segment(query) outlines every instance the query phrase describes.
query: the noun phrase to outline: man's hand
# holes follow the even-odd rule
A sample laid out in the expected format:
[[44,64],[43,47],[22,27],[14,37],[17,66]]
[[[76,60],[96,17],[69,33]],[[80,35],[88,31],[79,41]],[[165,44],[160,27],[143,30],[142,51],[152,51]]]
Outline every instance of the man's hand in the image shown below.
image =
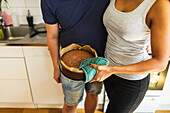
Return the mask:
[[59,69],[57,68],[55,68],[54,71],[54,79],[58,82],[56,83],[61,83],[61,74]]
[[97,70],[97,74],[95,76],[90,82],[90,83],[96,81],[101,82],[105,80],[107,78],[112,75],[112,70],[111,72],[110,66],[105,65],[101,65],[91,64],[88,66],[95,68]]

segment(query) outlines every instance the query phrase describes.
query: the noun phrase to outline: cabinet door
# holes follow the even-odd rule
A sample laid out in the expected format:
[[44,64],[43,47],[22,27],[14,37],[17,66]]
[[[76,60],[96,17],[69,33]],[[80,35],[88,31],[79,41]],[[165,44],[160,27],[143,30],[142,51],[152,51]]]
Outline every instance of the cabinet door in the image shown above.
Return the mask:
[[155,113],[155,111],[159,105],[160,97],[156,97],[152,96],[154,97],[149,97],[145,96],[143,100],[136,110],[135,109],[135,113],[139,113],[137,112],[142,113],[140,112],[147,113]]
[[0,46],[0,57],[23,57],[22,47],[20,46]]
[[25,65],[24,58],[0,58],[0,79],[6,79],[10,80],[8,79],[13,79],[13,80],[15,79],[19,80],[17,79],[27,79],[27,75]]
[[38,104],[62,104],[64,103],[63,100],[64,99],[62,89],[61,84],[57,84],[57,83],[53,78],[53,70],[52,61],[50,57],[51,56],[34,56],[30,57],[26,57],[26,62],[28,70],[28,72],[30,80],[32,90],[34,102]]
[[30,91],[30,89],[29,85],[28,80],[0,80],[0,102],[9,102],[24,103],[32,103],[32,99]]
[[23,48],[24,52],[23,50],[24,54],[25,57],[40,56],[50,56],[50,52],[48,51],[48,47],[46,46],[24,46]]
[[170,97],[169,99],[170,91],[170,64],[169,66],[166,78],[165,82],[162,93],[161,98],[160,106],[164,106],[162,107],[166,106],[170,107]]

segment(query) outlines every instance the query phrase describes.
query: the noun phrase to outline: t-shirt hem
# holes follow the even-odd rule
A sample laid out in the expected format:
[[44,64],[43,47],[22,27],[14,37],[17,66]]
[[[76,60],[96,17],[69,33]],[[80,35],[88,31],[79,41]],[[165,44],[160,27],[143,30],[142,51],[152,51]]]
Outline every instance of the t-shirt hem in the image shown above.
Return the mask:
[[49,25],[57,24],[59,22],[52,23],[43,21],[47,24],[51,24]]
[[58,21],[54,22],[49,22],[44,19],[43,19],[46,24],[51,24],[49,25],[56,24],[58,23]]

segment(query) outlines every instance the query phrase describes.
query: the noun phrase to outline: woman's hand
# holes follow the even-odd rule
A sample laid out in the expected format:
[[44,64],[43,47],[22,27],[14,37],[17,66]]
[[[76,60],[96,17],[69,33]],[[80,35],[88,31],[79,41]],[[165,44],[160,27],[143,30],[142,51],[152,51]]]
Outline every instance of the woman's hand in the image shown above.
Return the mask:
[[101,82],[105,80],[107,78],[112,75],[111,67],[106,65],[101,65],[91,64],[88,66],[95,68],[97,70],[97,74],[95,76],[90,82],[92,82],[96,81]]
[[59,68],[55,68],[54,71],[54,79],[58,82],[56,83],[61,83],[61,74]]

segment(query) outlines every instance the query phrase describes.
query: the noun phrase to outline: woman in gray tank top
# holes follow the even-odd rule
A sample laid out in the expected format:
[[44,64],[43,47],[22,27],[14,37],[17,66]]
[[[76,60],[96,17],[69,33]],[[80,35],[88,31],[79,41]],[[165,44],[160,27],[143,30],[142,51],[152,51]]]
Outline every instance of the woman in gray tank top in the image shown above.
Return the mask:
[[[156,72],[164,70],[166,68],[170,54],[170,4],[169,0],[110,0],[110,3],[104,14],[103,18],[104,24],[107,30],[108,34],[107,44],[106,45],[105,56],[110,62],[109,66],[101,66],[93,64],[90,64],[90,66],[96,68],[98,72],[91,82],[96,81],[104,81],[106,91],[110,101],[107,109],[106,113],[132,113],[138,106],[141,102],[148,88],[149,82],[149,72]],[[151,44],[152,58],[149,58],[147,53],[146,48],[148,44]]]

